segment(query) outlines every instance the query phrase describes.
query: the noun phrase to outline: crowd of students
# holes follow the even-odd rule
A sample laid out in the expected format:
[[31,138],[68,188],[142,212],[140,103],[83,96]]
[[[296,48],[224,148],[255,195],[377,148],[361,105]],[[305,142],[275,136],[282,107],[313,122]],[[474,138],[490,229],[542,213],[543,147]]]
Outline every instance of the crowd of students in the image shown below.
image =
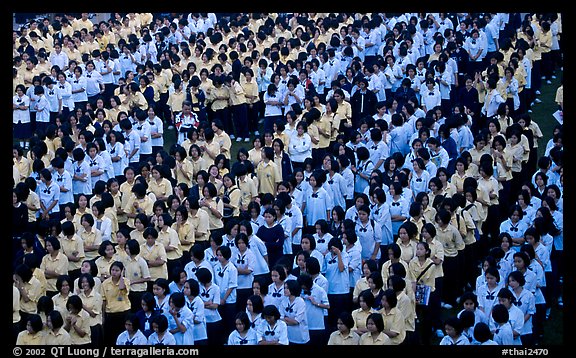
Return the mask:
[[[532,107],[540,103],[540,89],[562,73],[561,19],[558,13],[458,13],[370,14],[348,13],[254,13],[225,15],[210,13],[113,13],[108,21],[94,23],[85,14],[55,14],[54,20],[33,20],[14,33],[13,64],[13,340],[16,344],[131,345],[431,345],[538,345],[545,335],[544,324],[554,306],[562,307],[563,253],[563,130],[560,124],[546,143],[539,125],[550,118],[532,118]],[[554,101],[563,109],[563,86],[558,87]],[[166,140],[168,131],[175,133],[175,143]],[[445,311],[461,307],[454,316]]]

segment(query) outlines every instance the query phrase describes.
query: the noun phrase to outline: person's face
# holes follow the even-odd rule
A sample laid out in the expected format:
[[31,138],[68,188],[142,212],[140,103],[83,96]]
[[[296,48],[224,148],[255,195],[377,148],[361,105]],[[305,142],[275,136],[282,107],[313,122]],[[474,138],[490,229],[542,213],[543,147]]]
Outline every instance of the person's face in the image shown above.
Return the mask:
[[114,253],[115,253],[114,248],[115,247],[111,245],[107,245],[105,249],[105,253],[106,257],[110,258],[113,257]]
[[426,248],[424,246],[419,244],[416,249],[416,256],[419,257],[425,257],[426,253]]
[[273,224],[275,220],[274,216],[272,214],[268,213],[267,212],[264,216],[266,222],[269,226]]
[[493,286],[497,284],[497,280],[496,277],[490,274],[486,274],[485,277],[486,283],[492,286]]
[[110,273],[113,278],[119,278],[121,276],[122,270],[117,266],[115,265],[110,268]]
[[510,217],[510,218],[513,223],[517,223],[520,219],[520,213],[516,210],[514,211],[513,211]]
[[514,260],[514,265],[517,270],[523,269],[525,268],[524,261],[519,257],[515,257]]
[[518,282],[514,278],[510,277],[508,279],[508,284],[510,288],[514,290],[515,289],[520,286]]
[[158,297],[164,297],[164,290],[161,286],[154,284],[153,287],[153,294]]
[[368,218],[368,213],[362,210],[361,209],[358,213],[359,218],[361,221],[362,222],[367,222]]
[[544,181],[542,177],[543,176],[537,176],[535,180],[536,183],[538,187],[544,186]]
[[373,333],[378,331],[377,327],[372,319],[368,319],[366,323],[366,327],[368,331],[368,332]]
[[446,335],[447,335],[451,337],[455,337],[456,335],[456,331],[453,327],[449,325],[445,325],[444,331],[445,329]]

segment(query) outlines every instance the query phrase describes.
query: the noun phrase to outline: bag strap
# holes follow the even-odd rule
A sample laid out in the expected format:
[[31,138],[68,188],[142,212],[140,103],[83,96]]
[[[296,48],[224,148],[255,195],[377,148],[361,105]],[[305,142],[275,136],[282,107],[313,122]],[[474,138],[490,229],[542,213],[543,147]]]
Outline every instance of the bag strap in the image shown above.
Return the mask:
[[432,263],[429,264],[419,275],[416,280],[417,283],[420,279],[432,265],[434,265],[433,261]]

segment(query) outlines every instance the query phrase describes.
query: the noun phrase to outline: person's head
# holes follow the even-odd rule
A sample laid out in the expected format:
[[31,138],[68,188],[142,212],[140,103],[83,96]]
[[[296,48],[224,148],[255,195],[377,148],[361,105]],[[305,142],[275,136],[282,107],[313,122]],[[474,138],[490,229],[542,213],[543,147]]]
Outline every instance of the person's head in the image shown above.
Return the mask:
[[[501,288],[497,295],[498,299],[498,303],[499,303],[504,306],[507,311],[511,306],[513,304],[517,301],[514,295],[508,287],[504,287],[502,288]],[[495,305],[493,309],[496,307]]]
[[366,329],[367,327],[368,332],[373,333],[377,332],[379,333],[383,331],[385,326],[384,327],[384,322],[382,314],[378,313],[372,313],[367,317],[366,322]]
[[154,281],[153,286],[153,294],[158,297],[164,297],[170,294],[169,282],[167,279],[163,278],[158,278]]
[[523,287],[526,283],[525,277],[524,276],[522,272],[518,271],[513,271],[508,275],[507,279],[507,283],[509,288],[513,290],[515,290],[520,287]]
[[[278,309],[275,305],[266,305],[263,309],[261,315],[269,324],[273,324],[280,319],[280,313]],[[271,332],[267,331],[263,334],[268,335],[269,335],[274,332]]]
[[495,323],[501,325],[509,322],[509,312],[507,307],[502,304],[497,304],[493,305],[491,315]]
[[444,323],[444,330],[447,335],[453,338],[459,337],[462,334],[463,330],[462,324],[459,318],[455,316],[451,317],[449,317]]

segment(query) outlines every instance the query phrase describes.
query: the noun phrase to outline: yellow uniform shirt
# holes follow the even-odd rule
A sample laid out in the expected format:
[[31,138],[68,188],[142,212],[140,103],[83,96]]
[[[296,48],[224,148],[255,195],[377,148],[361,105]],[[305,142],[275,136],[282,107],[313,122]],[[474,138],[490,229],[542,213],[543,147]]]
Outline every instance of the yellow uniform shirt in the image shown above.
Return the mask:
[[417,242],[410,240],[406,243],[404,243],[398,238],[396,242],[400,247],[401,251],[401,257],[400,257],[405,263],[409,263],[416,254],[416,250]]
[[191,247],[195,242],[194,232],[190,224],[188,220],[179,226],[175,221],[172,225],[172,229],[176,231],[179,239],[180,245],[182,251],[189,251]]
[[450,181],[455,187],[457,192],[462,193],[463,193],[464,189],[464,180],[470,176],[466,172],[461,177],[458,173],[454,173],[451,177]]
[[354,325],[352,329],[352,331],[361,330],[366,330],[366,321],[369,315],[377,311],[370,309],[367,311],[365,311],[361,308],[357,308],[351,312],[354,323]]
[[490,205],[498,205],[499,201],[498,202],[499,192],[498,194],[499,188],[498,183],[496,179],[492,176],[487,179],[482,178],[478,179],[478,188],[483,191],[482,196],[478,195],[478,198],[483,198],[488,199],[490,194],[494,194],[495,197],[489,199]]
[[214,140],[214,142],[218,143],[220,147],[219,153],[220,153],[224,154],[226,158],[230,160],[231,159],[230,154],[230,152],[232,144],[231,140],[229,136],[226,132],[223,131],[219,134],[215,133]]
[[[204,159],[206,163],[214,163],[214,161],[215,157],[221,153],[221,148],[220,144],[216,138],[216,134],[214,138],[210,143],[206,142],[205,145],[205,149],[203,152],[202,158]],[[230,143],[230,147],[227,148],[231,148],[231,141]]]
[[262,150],[260,149],[258,150],[254,148],[253,148],[248,151],[248,158],[252,163],[255,169],[256,168],[262,160]]
[[[149,217],[153,214],[153,201],[147,194],[143,199],[139,199],[132,195],[128,200],[126,205],[123,210],[128,214],[132,214],[143,213]],[[134,218],[128,218],[127,225],[130,227],[134,227]],[[134,202],[138,202],[138,211],[134,206]]]
[[136,229],[135,229],[130,232],[130,239],[134,239],[135,240],[141,245],[142,245],[145,243],[145,239],[143,236],[143,231],[140,231]]
[[[182,256],[182,248],[180,244],[178,233],[171,227],[167,227],[167,231],[163,229],[158,232],[158,237],[157,242],[161,243],[164,247],[166,251],[167,259],[172,260],[180,259]],[[173,248],[174,250],[168,251],[169,248]]]
[[156,180],[151,180],[149,183],[148,191],[154,193],[157,198],[163,197],[167,198],[169,196],[173,194],[173,190],[171,182],[167,179],[165,178],[161,178],[161,180],[159,184]]
[[89,314],[85,310],[81,310],[78,314],[69,314],[75,317],[76,321],[74,325],[84,332],[86,334],[82,337],[79,335],[74,327],[70,328],[69,332],[71,339],[72,345],[83,345],[91,343],[91,339],[90,320]]
[[23,182],[26,178],[30,176],[30,165],[29,160],[25,157],[23,156],[19,159],[13,158],[13,162],[16,167],[17,167],[19,174],[19,182]]
[[244,90],[242,86],[238,82],[234,81],[234,83],[229,87],[228,87],[230,102],[231,105],[234,106],[242,104],[246,104],[247,102]]
[[[128,257],[125,262],[125,277],[129,278],[131,282],[142,279],[150,279],[150,273],[149,268],[146,262],[139,254],[134,257]],[[141,282],[139,283],[131,283],[130,290],[136,292],[142,292],[146,291],[147,287],[147,282]]]
[[[388,279],[391,275],[390,272],[390,268],[392,264],[393,264],[391,260],[387,260],[382,264],[381,271],[381,275],[383,279],[384,285],[384,287],[387,287],[387,283]],[[399,262],[403,266],[404,266],[406,273],[408,270],[408,264],[409,260],[407,261],[406,261],[401,258]],[[408,257],[408,253],[406,256]]]
[[182,110],[182,106],[183,102],[186,98],[186,96],[185,92],[181,91],[176,92],[176,91],[171,95],[170,95],[167,103],[170,108],[173,112],[181,112]]
[[331,333],[327,345],[359,345],[360,338],[358,334],[354,332],[350,331],[348,335],[344,335],[339,331],[338,330]]
[[256,172],[259,182],[259,193],[270,193],[276,196],[276,184],[282,181],[282,177],[279,168],[272,160],[267,163],[263,161],[257,166]]
[[181,162],[176,162],[175,173],[176,183],[186,183],[190,188],[194,178],[194,162],[190,161],[188,158]]
[[[53,255],[47,254],[43,256],[42,261],[39,268],[43,271],[49,270],[55,272],[59,275],[63,275],[68,273],[68,269],[69,265],[68,259],[66,255],[59,251],[55,258],[51,256]],[[49,291],[57,291],[56,285],[57,277],[47,278],[46,283],[47,283],[46,290]]]
[[[319,131],[318,134],[319,141],[318,148],[328,148],[331,139],[332,129],[331,125],[333,117],[328,114],[324,113],[320,118],[320,120],[315,123]],[[320,130],[324,133],[325,134],[320,134]]]
[[205,211],[207,213],[209,221],[209,230],[220,229],[224,227],[224,225],[221,218],[216,217],[212,212],[213,209],[217,210],[223,216],[223,204],[222,200],[214,200],[216,199],[207,200],[205,199],[212,209],[202,206],[200,209]]
[[35,333],[29,333],[28,330],[23,330],[18,334],[16,344],[17,346],[24,345],[38,345],[36,346],[44,345],[45,340],[43,331],[42,331]]
[[[434,271],[435,271],[435,266],[430,258],[428,258],[421,264],[416,256],[410,261],[409,265],[409,269],[407,273],[407,278],[411,283],[416,284],[424,284],[431,287],[431,292],[435,291],[435,279],[436,275]],[[422,275],[418,281],[415,281],[429,264],[433,265]]]
[[13,305],[12,323],[16,323],[20,321],[21,320],[20,311],[20,291],[14,286],[12,286],[12,307]]
[[455,257],[458,255],[458,251],[463,250],[465,246],[465,244],[460,233],[456,227],[449,223],[444,229],[440,228],[437,224],[436,227],[437,234],[435,239],[442,243],[444,249],[444,253],[445,257]]
[[[415,332],[415,321],[416,317],[415,304],[404,291],[397,295],[397,305],[396,307],[400,312],[404,318],[404,327],[406,331]],[[385,325],[386,328],[386,322]]]
[[197,210],[195,214],[190,213],[187,221],[191,226],[190,230],[194,233],[195,242],[207,242],[209,239],[210,230],[209,229],[209,218],[208,213],[204,210]]
[[149,266],[150,275],[152,282],[158,278],[168,279],[168,274],[166,262],[167,262],[167,255],[164,246],[158,242],[155,242],[153,246],[149,247],[146,243],[140,246],[140,254],[147,262],[154,261],[160,258],[164,263],[159,266]]
[[367,345],[371,346],[384,345],[393,345],[393,344],[388,336],[384,333],[380,333],[376,338],[372,337],[371,333],[369,332],[365,332],[360,338],[359,346],[360,345]]
[[40,200],[38,195],[34,192],[30,191],[29,195],[26,201],[26,204],[28,208],[28,222],[35,222],[36,220],[36,214],[40,208]]
[[[441,242],[439,241],[435,238],[433,238],[431,242],[428,243],[431,251],[430,258],[436,258],[443,261],[444,259],[444,248]],[[443,277],[444,273],[443,272],[443,268],[442,264],[437,264],[436,266],[435,264],[435,269],[436,277]]]
[[87,246],[98,246],[102,243],[102,239],[101,232],[94,227],[91,228],[90,231],[86,231],[84,227],[81,227],[78,232],[78,234],[82,240],[84,245],[84,250],[86,259],[91,260],[95,260],[98,256],[98,249],[92,250],[87,250]]
[[69,297],[73,295],[72,290],[74,288],[70,287],[71,291],[67,296],[63,296],[60,292],[52,297],[54,308],[60,312],[64,320],[64,322],[69,314],[69,312],[66,306],[68,301]]
[[92,326],[103,323],[102,319],[103,317],[102,313],[103,301],[102,297],[99,292],[94,289],[93,288],[87,296],[84,291],[80,293],[79,296],[82,300],[84,306],[88,309],[94,313],[94,317],[89,314],[89,325]]
[[128,278],[124,278],[125,288],[121,290],[119,287],[119,282],[117,283],[113,282],[111,277],[102,282],[101,286],[102,294],[102,298],[105,303],[105,313],[112,313],[125,312],[131,308],[131,304],[128,296],[130,289],[130,282]]
[[393,307],[387,314],[384,309],[377,311],[382,315],[384,322],[384,326],[385,330],[389,330],[399,334],[395,337],[391,337],[390,340],[392,345],[398,345],[403,342],[406,336],[405,318],[397,307]]
[[70,334],[62,327],[55,332],[52,330],[48,330],[45,335],[45,345],[59,345],[57,346],[72,345],[72,340]]
[[237,185],[240,190],[241,196],[241,206],[246,210],[250,202],[258,196],[257,188],[252,179],[246,175],[243,180],[239,179],[237,181]]
[[[307,131],[312,140],[311,145],[312,149],[318,149],[320,144],[320,136],[318,130],[318,126],[317,128],[318,121],[315,121],[315,122],[309,125]],[[315,144],[314,141],[318,141]]]

